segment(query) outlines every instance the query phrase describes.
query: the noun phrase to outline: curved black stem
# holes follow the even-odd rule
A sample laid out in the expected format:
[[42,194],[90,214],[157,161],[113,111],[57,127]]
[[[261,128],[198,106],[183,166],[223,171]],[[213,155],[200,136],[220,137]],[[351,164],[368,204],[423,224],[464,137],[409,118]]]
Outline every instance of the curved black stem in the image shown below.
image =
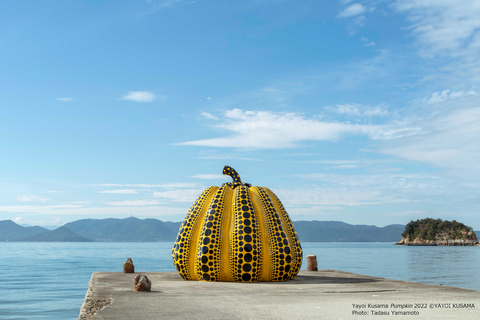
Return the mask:
[[234,184],[237,185],[238,185],[242,184],[242,182],[239,175],[236,170],[229,166],[225,166],[223,169],[223,174],[225,175],[229,175],[232,179]]

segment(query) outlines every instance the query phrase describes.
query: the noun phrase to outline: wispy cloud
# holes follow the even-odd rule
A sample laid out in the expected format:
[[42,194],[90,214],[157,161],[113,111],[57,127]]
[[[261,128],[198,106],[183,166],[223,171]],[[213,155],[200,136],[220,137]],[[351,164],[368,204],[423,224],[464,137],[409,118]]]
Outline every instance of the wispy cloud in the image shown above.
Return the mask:
[[362,36],[360,40],[365,43],[362,45],[365,47],[372,47],[376,45],[376,43],[363,36]]
[[158,95],[155,94],[151,92],[145,91],[131,91],[133,92],[128,92],[127,94],[120,98],[118,99],[121,100],[127,100],[136,102],[140,102],[144,103],[148,102],[152,102],[156,100],[166,100],[166,96]]
[[225,179],[229,178],[224,175],[218,174],[197,174],[190,177],[194,178],[210,180],[219,179]]
[[209,119],[214,120],[218,120],[218,117],[211,114],[207,112],[202,112],[201,115],[206,118]]
[[23,202],[44,202],[51,201],[51,199],[48,199],[46,198],[33,195],[19,195],[18,197],[17,195],[17,200]]
[[216,127],[235,132],[235,135],[220,138],[216,138],[192,141],[181,143],[178,145],[191,145],[215,147],[250,148],[270,149],[274,149],[295,147],[300,141],[315,140],[334,140],[346,133],[366,133],[374,128],[364,126],[339,123],[333,123],[323,122],[316,119],[307,119],[300,115],[293,113],[278,113],[266,111],[245,111],[238,109],[234,109],[225,112],[223,120],[221,124],[216,125]]
[[364,106],[359,104],[352,103],[350,104],[339,104],[333,107],[326,107],[325,109],[329,111],[337,113],[341,115],[356,116],[365,116],[369,117],[374,116],[384,116],[389,114],[384,103],[372,107],[368,106]]
[[160,10],[167,8],[171,8],[175,6],[177,4],[182,2],[182,0],[167,0],[161,1],[147,0],[147,2],[152,4],[152,5],[151,9],[147,12],[143,13],[138,16],[142,17],[148,15]]
[[113,206],[147,206],[163,204],[159,201],[155,200],[131,200],[129,201],[124,201],[108,202],[104,202],[107,204]]
[[194,183],[177,183],[155,184],[123,184],[109,183],[106,183],[102,184],[94,184],[89,186],[110,187],[129,187],[150,188],[168,188],[166,189],[175,188],[193,188],[198,186],[198,184]]
[[421,101],[429,104],[433,104],[442,102],[448,100],[464,97],[472,95],[478,95],[473,91],[467,91],[469,92],[461,91],[456,91],[448,89],[440,91],[436,92],[435,92],[430,95]]
[[458,56],[464,54],[471,53],[471,50],[478,52],[480,43],[480,6],[477,1],[462,0],[460,1],[449,1],[427,0],[420,1],[412,0],[397,0],[394,4],[394,8],[400,11],[408,14],[408,19],[411,24],[412,35],[416,37],[421,48],[421,53],[428,55],[434,54]]
[[36,213],[40,214],[45,213],[51,214],[59,210],[72,209],[76,209],[84,207],[83,205],[65,204],[60,205],[40,206],[39,205],[35,206],[24,205],[20,206],[0,206],[0,211],[10,212],[17,213]]
[[358,3],[357,3],[349,5],[347,8],[339,12],[338,17],[342,18],[356,16],[361,14],[365,12],[365,9],[362,4]]
[[109,190],[99,191],[99,193],[117,194],[138,194],[138,190],[132,189],[121,189],[117,190]]
[[250,153],[228,153],[222,152],[220,153],[214,150],[210,150],[210,151],[201,152],[197,159],[205,159],[226,160],[231,160],[235,159],[236,160],[257,161],[263,161],[258,157],[258,153],[256,153],[257,158],[255,158],[249,157]]
[[169,199],[170,201],[177,202],[182,202],[193,203],[198,196],[200,195],[203,190],[204,189],[184,189],[182,190],[171,190],[160,192],[154,192],[153,195],[155,197]]
[[183,208],[166,206],[144,205],[134,206],[122,205],[99,207],[88,207],[81,205],[58,205],[54,206],[0,206],[0,212],[21,213],[32,215],[37,215],[41,216],[45,215],[62,216],[81,216],[85,217],[98,216],[104,216],[108,217],[125,215],[146,216],[154,217],[157,216],[169,216],[178,215],[179,219],[182,219],[188,210],[188,208]]
[[[307,118],[301,114],[291,113],[280,113],[269,111],[244,111],[239,109],[227,110],[219,123],[213,126],[235,133],[230,136],[178,143],[178,145],[204,146],[213,147],[269,149],[277,149],[297,147],[304,141],[335,141],[348,134],[357,135],[365,135],[375,140],[397,138],[403,136],[418,134],[419,128],[403,127],[399,128],[395,126],[363,124],[352,124],[348,122],[322,121],[315,117]],[[368,112],[379,113],[384,112],[380,108]]]
[[26,224],[26,220],[22,217],[17,217],[13,219],[14,220],[11,220],[17,224],[21,225],[22,224]]
[[59,97],[61,98],[57,98],[54,100],[65,102],[73,101],[73,98],[69,97]]
[[418,120],[414,125],[422,128],[423,134],[406,138],[402,138],[391,142],[387,145],[382,145],[378,151],[382,153],[395,156],[399,158],[423,162],[438,168],[443,168],[456,171],[456,175],[461,174],[463,180],[467,179],[480,179],[480,168],[478,165],[478,159],[480,159],[480,127],[480,99],[476,98],[474,101],[464,102],[460,105],[457,100],[451,100],[443,102],[450,106],[450,110],[434,114],[430,118]]

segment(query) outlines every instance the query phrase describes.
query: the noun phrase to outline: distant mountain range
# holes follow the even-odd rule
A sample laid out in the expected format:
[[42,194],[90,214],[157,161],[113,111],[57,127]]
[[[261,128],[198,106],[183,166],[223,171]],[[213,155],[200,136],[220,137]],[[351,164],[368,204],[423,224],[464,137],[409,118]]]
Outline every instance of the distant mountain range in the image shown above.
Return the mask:
[[[131,217],[123,219],[83,219],[68,223],[63,226],[52,231],[38,226],[28,227],[23,227],[10,220],[0,221],[0,241],[45,242],[85,242],[90,241],[113,242],[132,242],[141,241],[145,242],[166,241],[173,242],[178,232],[181,222],[165,222],[155,219],[140,219]],[[401,234],[405,230],[405,226],[398,224],[386,226],[382,228],[368,225],[352,225],[338,221],[295,221],[294,225],[301,242],[397,242],[402,238]]]

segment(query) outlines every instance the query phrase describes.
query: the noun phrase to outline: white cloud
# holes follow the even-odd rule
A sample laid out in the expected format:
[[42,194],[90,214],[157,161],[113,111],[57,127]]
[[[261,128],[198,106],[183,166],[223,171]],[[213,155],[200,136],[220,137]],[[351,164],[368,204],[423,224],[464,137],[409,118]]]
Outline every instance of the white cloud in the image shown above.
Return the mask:
[[344,18],[345,17],[350,17],[354,16],[359,15],[365,12],[365,8],[359,3],[356,3],[349,6],[345,9],[339,12],[338,17]]
[[310,206],[312,207],[305,208],[301,208],[295,207],[288,209],[288,212],[289,216],[293,217],[298,215],[302,216],[315,215],[337,215],[342,213],[342,209],[344,209],[344,207],[336,206]]
[[58,101],[66,102],[73,101],[73,98],[67,97],[63,98],[59,97],[61,98],[56,98],[57,102]]
[[334,109],[335,112],[340,114],[355,115],[360,115],[360,111],[359,109],[360,105],[354,104],[346,104],[342,105],[336,105],[336,109]]
[[102,184],[98,184],[90,185],[90,186],[111,187],[130,187],[151,188],[164,188],[168,189],[175,188],[193,188],[198,186],[198,184],[196,183],[177,183],[155,184],[121,184],[109,183],[106,183]]
[[109,190],[99,191],[99,193],[117,194],[138,194],[138,190],[132,189],[122,189],[118,190]]
[[[247,157],[245,153],[227,153],[223,152],[219,153],[214,150],[204,152],[200,152],[199,159],[207,159],[226,160],[230,160],[234,159],[238,160],[255,161],[262,161],[261,159],[255,158]],[[258,156],[258,153],[255,154]]]
[[423,134],[415,136],[407,137],[392,141],[387,145],[380,146],[379,152],[405,159],[424,162],[439,168],[443,168],[456,171],[455,176],[461,173],[462,179],[458,182],[461,183],[467,179],[480,179],[480,168],[478,165],[478,159],[480,159],[480,134],[480,99],[477,98],[472,101],[464,102],[460,105],[456,99],[443,102],[449,107],[449,110],[437,113],[427,119],[418,120],[414,125],[422,128]]
[[157,99],[161,100],[165,100],[167,98],[164,96],[158,96],[151,92],[145,91],[131,91],[133,92],[128,92],[126,95],[119,99],[120,100],[126,100],[145,103],[146,102],[152,102],[156,100]]
[[188,212],[188,208],[183,208],[163,206],[118,206],[96,207],[86,207],[82,205],[59,205],[55,206],[0,206],[0,212],[22,213],[32,215],[74,216],[80,216],[84,217],[99,216],[105,216],[110,217],[115,216],[128,215],[132,214],[136,216],[166,216],[179,215],[179,221]]
[[422,47],[422,53],[428,55],[432,54],[449,55],[456,56],[467,53],[471,50],[478,50],[476,41],[480,31],[480,3],[475,0],[458,0],[454,1],[440,0],[398,0],[394,3],[394,7],[401,12],[406,12],[411,23],[412,35],[416,36],[419,43]]
[[310,180],[312,184],[291,188],[276,188],[272,190],[288,208],[301,208],[313,206],[329,206],[352,207],[376,205],[387,205],[409,203],[413,204],[418,203],[448,203],[455,199],[466,198],[462,194],[463,190],[459,188],[452,192],[452,184],[438,175],[430,173],[414,174],[406,174],[385,172],[374,174],[352,174],[316,173],[299,175],[295,177]]
[[53,212],[60,212],[61,210],[78,209],[84,207],[83,205],[63,204],[64,205],[42,206],[0,206],[0,211],[10,212],[17,213],[29,213],[50,214]]
[[63,191],[59,191],[52,190],[48,191],[44,191],[43,193],[60,193]]
[[224,175],[218,174],[197,174],[190,177],[193,177],[191,178],[205,179],[209,180],[220,179],[225,179],[230,178]]
[[[297,147],[303,141],[334,141],[347,134],[360,135],[366,135],[375,140],[386,139],[392,139],[404,136],[418,134],[420,129],[407,127],[398,128],[394,125],[372,125],[322,121],[314,117],[310,118],[294,113],[280,113],[269,111],[245,111],[238,109],[233,109],[225,112],[221,123],[214,126],[235,133],[229,137],[215,138],[178,143],[178,145],[186,145],[216,147],[269,149],[276,149]],[[380,114],[384,112],[381,107],[366,110],[372,114]]]
[[366,107],[363,112],[363,115],[368,116],[383,116],[389,114],[389,112],[384,108],[385,106],[385,104],[381,104],[373,107]]
[[185,189],[181,190],[171,190],[160,192],[154,192],[153,195],[155,197],[169,199],[170,201],[177,202],[184,202],[193,203],[197,197],[201,194],[204,189]]
[[339,104],[334,107],[326,107],[325,110],[333,112],[341,115],[354,116],[365,116],[369,117],[374,116],[381,116],[388,115],[388,111],[385,108],[386,105],[383,103],[372,107],[368,106],[364,106],[356,103],[352,103],[350,104]]
[[27,224],[25,219],[22,217],[17,217],[11,220],[17,224],[21,225],[23,224]]
[[124,201],[108,202],[104,202],[107,204],[113,206],[146,206],[157,205],[162,204],[162,203],[156,200],[132,200],[130,201]]
[[305,141],[326,140],[330,141],[338,139],[345,134],[356,134],[369,135],[379,137],[384,129],[380,126],[372,125],[363,125],[334,122],[327,122],[321,121],[315,118],[308,119],[300,115],[293,113],[279,113],[268,111],[245,111],[238,109],[225,111],[223,122],[215,126],[217,127],[234,132],[234,135],[221,138],[215,138],[179,143],[179,145],[190,145],[216,147],[273,149],[296,147],[300,142]]
[[376,44],[375,42],[371,41],[367,38],[363,36],[362,36],[360,40],[364,42],[363,46],[365,47],[369,47],[377,45]]
[[478,95],[473,91],[466,92],[464,91],[453,91],[449,89],[446,89],[446,90],[435,92],[421,101],[431,104],[439,103],[447,100],[459,98],[468,96],[473,95]]
[[46,198],[32,195],[19,195],[18,197],[17,195],[17,200],[23,202],[44,202],[51,201],[51,200]]
[[201,115],[206,118],[208,119],[217,120],[218,120],[218,117],[211,114],[207,112],[202,112]]

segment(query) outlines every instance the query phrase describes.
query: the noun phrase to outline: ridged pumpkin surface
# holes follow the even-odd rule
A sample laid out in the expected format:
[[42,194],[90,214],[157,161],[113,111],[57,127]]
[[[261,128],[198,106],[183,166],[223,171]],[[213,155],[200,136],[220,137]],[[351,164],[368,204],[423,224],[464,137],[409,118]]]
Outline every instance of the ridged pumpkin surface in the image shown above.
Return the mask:
[[272,191],[264,187],[258,187],[243,183],[233,168],[226,166],[223,173],[233,177],[233,183],[228,183],[220,187],[209,187],[201,194],[190,209],[181,226],[172,251],[172,255],[175,267],[185,280],[250,282],[263,281],[281,281],[293,279],[299,271],[302,261],[302,249],[292,222],[280,201]]

